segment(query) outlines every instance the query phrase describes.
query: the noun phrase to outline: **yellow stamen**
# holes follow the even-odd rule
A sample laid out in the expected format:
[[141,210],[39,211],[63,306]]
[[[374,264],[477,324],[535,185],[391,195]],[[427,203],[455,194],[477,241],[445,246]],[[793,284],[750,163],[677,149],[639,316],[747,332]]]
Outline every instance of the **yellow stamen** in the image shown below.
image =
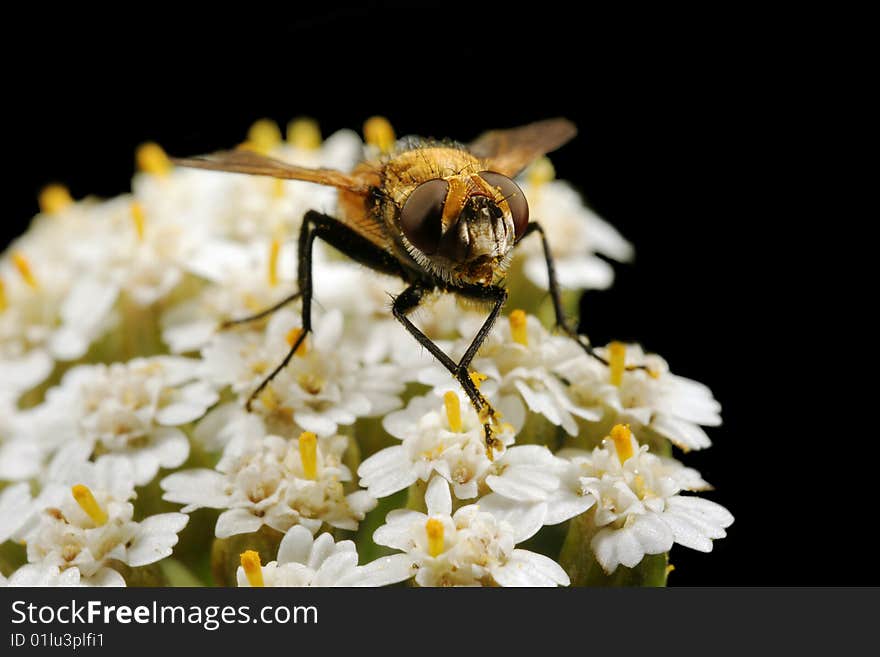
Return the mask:
[[5,284],[1,278],[0,280],[0,312],[5,311],[8,307],[8,300],[5,287]]
[[667,576],[671,573],[676,570],[675,566],[671,563],[666,566],[665,572]]
[[444,394],[444,401],[447,419],[451,431],[457,433],[462,431],[462,424],[459,400],[457,394],[453,391],[449,391]]
[[480,389],[482,383],[488,379],[489,377],[486,375],[476,371],[474,371],[469,373],[470,379],[477,389]]
[[364,137],[366,142],[379,148],[382,153],[386,153],[390,152],[394,144],[396,138],[394,130],[390,123],[386,118],[379,116],[373,116],[366,120],[363,127]]
[[288,123],[287,130],[287,139],[288,143],[295,147],[306,150],[314,150],[320,148],[322,140],[320,129],[318,123],[314,119],[306,117],[298,117]]
[[146,221],[145,213],[143,207],[139,202],[136,201],[131,203],[130,209],[136,234],[139,241],[143,241],[145,233]]
[[283,198],[285,191],[285,187],[284,180],[276,177],[273,181],[273,186],[272,193],[275,198]]
[[58,184],[51,184],[44,187],[40,192],[38,198],[38,202],[41,212],[47,214],[58,214],[74,203],[74,201],[69,191],[65,186]]
[[268,262],[268,283],[271,288],[277,285],[279,281],[278,272],[278,263],[281,246],[281,241],[278,237],[271,239]]
[[277,410],[280,405],[278,397],[273,388],[267,387],[258,395],[260,400],[269,412],[273,412]]
[[[286,335],[285,340],[291,348],[299,339],[303,332],[302,328],[292,328]],[[297,348],[295,354],[298,356],[305,356],[308,351],[307,342],[304,338]]]
[[436,557],[444,551],[444,526],[441,520],[430,518],[426,523],[426,531],[428,539],[428,552],[432,557]]
[[509,321],[512,339],[516,342],[524,346],[528,346],[527,319],[526,313],[522,310],[517,309],[511,312],[509,316]]
[[549,158],[543,157],[533,163],[529,168],[527,175],[527,179],[530,186],[536,189],[551,181],[555,178],[555,170]]
[[141,171],[150,174],[163,177],[168,175],[172,168],[172,163],[161,146],[154,142],[142,143],[137,149],[135,155],[137,168]]
[[250,128],[247,135],[247,142],[254,151],[265,155],[282,143],[282,137],[281,132],[277,124],[272,119],[260,119],[253,124]]
[[240,554],[240,562],[251,587],[265,587],[263,576],[261,561],[258,552],[251,550],[247,550]]
[[299,451],[303,467],[304,475],[307,479],[316,480],[318,467],[317,458],[317,435],[311,432],[304,432],[300,435],[298,443]]
[[90,489],[86,485],[78,484],[72,487],[72,494],[75,500],[82,510],[94,521],[97,526],[102,526],[107,522],[108,517],[105,511],[101,508]]
[[609,356],[610,378],[610,383],[616,387],[621,385],[625,369],[626,346],[620,342],[613,342],[608,345]]
[[634,455],[634,451],[632,443],[632,436],[631,431],[628,425],[616,424],[611,431],[610,436],[615,445],[616,451],[621,464],[625,463],[628,459]]
[[39,288],[39,283],[33,272],[28,259],[22,252],[17,251],[12,254],[13,263],[24,281],[31,288],[35,290]]

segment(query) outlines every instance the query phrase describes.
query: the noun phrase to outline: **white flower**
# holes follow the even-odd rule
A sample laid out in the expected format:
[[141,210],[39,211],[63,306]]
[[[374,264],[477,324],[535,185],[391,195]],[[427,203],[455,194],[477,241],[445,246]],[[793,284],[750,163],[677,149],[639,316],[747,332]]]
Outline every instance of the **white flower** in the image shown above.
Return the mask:
[[10,485],[0,491],[0,544],[16,535],[20,528],[24,525],[32,511],[33,502],[28,484],[24,482]]
[[[20,249],[14,245],[9,257],[0,261],[0,368],[4,372],[0,385],[0,397],[16,399],[20,394],[44,381],[53,370],[55,360],[72,360],[83,356],[90,345],[107,327],[106,316],[112,306],[115,296],[106,294],[102,286],[91,276],[77,277],[64,260],[54,260],[37,245],[26,242]],[[84,303],[89,303],[88,312],[83,312]]]
[[557,563],[546,556],[516,548],[516,544],[525,538],[508,522],[480,510],[478,504],[463,506],[453,514],[451,498],[447,482],[440,477],[434,477],[429,484],[425,496],[427,514],[409,510],[396,510],[389,513],[385,524],[377,529],[373,537],[375,542],[407,553],[418,566],[416,581],[420,586],[492,585],[509,586],[546,586],[569,585],[569,578]]
[[[370,350],[343,334],[343,315],[338,309],[314,317],[314,330],[295,356],[256,400],[254,408],[275,421],[293,421],[297,427],[324,436],[333,435],[340,425],[351,425],[360,417],[382,415],[400,406],[399,394],[404,390],[393,365],[364,363],[363,352]],[[274,314],[263,332],[245,330],[219,333],[203,351],[203,375],[217,385],[229,384],[243,402],[284,356],[301,329],[298,314],[289,310],[281,310]]]
[[[304,182],[172,167],[160,149],[154,158],[165,161],[134,177],[133,191],[148,215],[166,217],[196,233],[211,238],[227,238],[247,243],[253,240],[269,239],[280,234],[296,236],[304,212],[311,209],[333,213],[336,202],[336,191],[332,188]],[[361,141],[352,131],[339,131],[321,143],[319,134],[315,143],[284,144],[276,125],[267,142],[265,133],[266,123],[261,121],[253,127],[264,132],[256,149],[274,158],[309,167],[324,167],[348,170],[356,163],[361,151]]]
[[241,555],[242,564],[237,571],[237,586],[242,587],[260,586],[273,587],[289,587],[384,586],[409,579],[415,571],[412,561],[405,555],[396,555],[380,558],[363,566],[358,566],[358,556],[354,542],[348,540],[335,543],[331,534],[323,533],[316,538],[303,526],[294,526],[286,534],[279,545],[277,560],[261,566],[257,552],[247,551]]
[[682,490],[704,489],[708,486],[695,471],[684,467],[672,459],[664,459],[648,452],[647,446],[640,446],[627,427],[617,424],[602,445],[591,452],[563,452],[581,471],[581,486],[597,500],[594,513],[594,524],[599,529],[591,543],[596,558],[606,572],[611,573],[621,564],[628,567],[636,566],[645,555],[667,552],[674,543],[708,553],[712,548],[712,540],[726,536],[725,528],[733,523],[733,516],[721,505],[698,497],[681,495]]
[[[566,336],[550,334],[535,316],[527,316],[522,311],[514,310],[507,321],[499,321],[484,343],[470,368],[487,376],[489,380],[484,385],[483,393],[490,398],[497,398],[497,406],[507,421],[519,429],[525,421],[527,410],[543,415],[552,425],[560,426],[571,436],[578,435],[577,417],[593,421],[600,419],[602,414],[595,409],[580,405],[571,396],[568,382],[557,373],[559,366],[573,359],[587,359],[578,343]],[[470,340],[459,343],[456,352],[463,352]],[[470,331],[462,330],[463,335],[471,335]],[[441,385],[439,377],[433,383]]]
[[[633,258],[633,247],[615,229],[584,204],[578,192],[564,181],[548,180],[552,173],[552,165],[545,159],[537,162],[527,171],[521,186],[530,206],[530,216],[540,223],[545,232],[553,257],[558,282],[562,288],[577,289],[605,289],[613,282],[614,272],[610,265],[594,255],[598,253],[618,261],[627,262]],[[544,289],[548,289],[547,269],[541,241],[536,235],[524,241],[518,250],[525,258],[525,274],[532,283]]]
[[[456,497],[462,500],[477,497],[479,484],[492,464],[487,454],[484,430],[475,410],[467,401],[462,405],[457,394],[449,390],[442,401],[432,394],[412,399],[406,409],[389,414],[383,420],[383,426],[388,433],[402,441],[401,445],[385,448],[362,462],[358,470],[362,485],[375,497],[384,497],[404,488],[418,480],[427,482],[435,472],[451,484]],[[498,443],[502,448],[494,456],[503,452],[503,446],[513,443],[513,429],[508,425],[497,434]]]
[[197,351],[206,345],[217,331],[221,322],[251,315],[270,307],[295,290],[295,248],[291,242],[284,244],[279,240],[258,240],[245,244],[216,239],[206,241],[192,256],[186,266],[191,273],[205,280],[208,284],[199,294],[167,310],[162,317],[162,337],[174,354]]
[[[611,343],[608,347],[597,348],[597,352],[610,362],[611,368],[606,367],[594,359],[575,361],[560,369],[572,382],[572,395],[586,406],[604,404],[617,414],[616,422],[632,424],[637,434],[641,427],[646,427],[665,437],[684,450],[707,448],[712,443],[701,426],[721,425],[720,406],[707,386],[690,379],[672,374],[665,360],[655,354],[645,354],[640,346]],[[637,367],[648,369],[626,369]]]
[[523,533],[530,536],[537,532],[542,526],[558,524],[583,513],[595,504],[595,498],[581,486],[578,466],[564,459],[556,457],[546,447],[537,445],[523,445],[510,448],[493,466],[491,474],[486,477],[486,484],[493,492],[479,500],[480,508],[523,528]]
[[351,480],[351,472],[340,460],[348,445],[346,436],[335,436],[318,440],[314,434],[304,432],[299,439],[288,440],[272,435],[253,441],[230,443],[216,470],[198,469],[178,472],[162,479],[163,499],[187,505],[181,510],[186,513],[202,507],[225,509],[218,519],[215,531],[217,537],[224,538],[237,534],[256,532],[264,524],[284,533],[297,523],[316,533],[323,522],[338,528],[354,530],[377,501],[365,491],[356,491],[346,495],[342,484]]
[[189,455],[189,442],[184,432],[177,427],[199,419],[218,398],[217,393],[203,382],[196,380],[198,361],[170,356],[159,356],[108,365],[77,366],[66,373],[60,386],[49,391],[44,405],[38,410],[35,431],[43,440],[50,440],[50,446],[60,450],[54,459],[65,461],[77,455],[86,458],[108,453],[121,456],[131,462],[136,485],[145,485],[155,477],[161,467],[172,468],[180,466]]
[[[111,567],[115,560],[132,567],[148,565],[169,556],[180,532],[187,523],[187,516],[180,513],[168,513],[149,516],[138,522],[133,520],[134,508],[130,501],[134,497],[133,474],[127,460],[109,456],[92,463],[73,464],[64,471],[59,470],[56,482],[48,485],[31,506],[23,526],[17,530],[17,536],[26,542],[29,563],[38,567],[25,570],[21,577],[31,581],[45,577],[52,578],[55,568],[61,573],[69,569],[79,570],[79,583],[88,585],[125,586],[124,578]],[[55,580],[61,585],[71,585],[77,579],[75,575],[64,575]],[[7,520],[0,516],[0,525]]]
[[[49,564],[25,564],[12,573],[8,579],[0,575],[0,587],[74,587],[88,585],[97,585],[90,582],[81,582],[81,572],[75,567],[62,570],[57,566]],[[112,583],[107,586],[120,585],[117,579],[112,578]]]

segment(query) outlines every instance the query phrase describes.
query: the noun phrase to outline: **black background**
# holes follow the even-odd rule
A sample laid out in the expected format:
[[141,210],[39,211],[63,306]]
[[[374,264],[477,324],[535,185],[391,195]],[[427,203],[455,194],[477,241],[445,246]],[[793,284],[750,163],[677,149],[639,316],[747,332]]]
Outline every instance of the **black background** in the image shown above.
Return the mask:
[[594,340],[635,339],[666,357],[675,372],[707,382],[723,405],[724,426],[710,431],[714,448],[685,458],[718,488],[712,497],[732,509],[737,521],[710,556],[675,548],[670,584],[877,584],[877,573],[858,565],[857,500],[834,501],[850,495],[836,478],[848,454],[824,453],[830,415],[843,414],[822,394],[814,351],[799,352],[818,339],[815,326],[795,313],[801,302],[816,291],[806,279],[821,260],[793,259],[812,219],[791,190],[792,134],[801,132],[802,110],[790,101],[812,66],[812,51],[784,40],[799,30],[797,18],[696,13],[594,17],[538,4],[521,10],[454,5],[416,10],[369,4],[357,9],[287,7],[282,13],[255,6],[229,18],[147,15],[104,22],[60,18],[19,24],[26,46],[5,45],[4,147],[11,166],[4,176],[3,244],[23,230],[36,209],[36,193],[47,181],[65,181],[75,196],[116,194],[128,189],[135,145],[149,139],[182,156],[237,144],[253,120],[266,115],[282,122],[298,114],[318,117],[325,135],[345,126],[357,129],[370,114],[388,115],[398,132],[469,140],[484,130],[563,114],[578,123],[580,136],[552,157],[559,176],[577,184],[593,207],[636,245],[636,263],[617,267],[617,281],[611,290],[586,294],[582,309],[583,327]]

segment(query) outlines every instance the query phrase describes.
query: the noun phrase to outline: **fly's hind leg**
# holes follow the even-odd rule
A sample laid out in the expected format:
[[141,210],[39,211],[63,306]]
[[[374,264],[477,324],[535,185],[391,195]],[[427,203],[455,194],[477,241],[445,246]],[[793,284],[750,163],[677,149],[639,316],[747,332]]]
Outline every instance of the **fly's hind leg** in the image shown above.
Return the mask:
[[500,417],[490,403],[481,393],[471,377],[468,369],[470,364],[495,322],[507,298],[507,290],[499,287],[488,287],[484,288],[475,286],[453,290],[467,297],[493,302],[493,307],[474,339],[458,363],[454,361],[417,327],[409,319],[407,315],[417,308],[428,291],[417,283],[410,286],[394,300],[393,314],[404,326],[411,335],[436,358],[455,378],[466,392],[483,425],[487,454],[491,461],[495,451],[503,446],[495,436],[494,430],[500,426]]
[[[565,316],[562,304],[558,282],[556,276],[554,263],[547,239],[542,227],[537,222],[530,222],[519,241],[534,232],[539,233],[548,274],[548,285],[554,310],[556,326],[578,343],[587,355],[610,367],[609,361],[597,353],[587,338],[577,332],[575,328],[570,325]],[[627,366],[625,370],[649,369],[645,366],[639,365],[637,366]]]
[[289,363],[312,329],[311,305],[313,294],[312,261],[312,248],[314,241],[318,237],[351,258],[375,270],[392,275],[403,276],[403,272],[398,262],[390,254],[374,244],[342,222],[332,217],[311,210],[304,215],[298,241],[298,266],[297,270],[298,292],[258,315],[265,316],[298,297],[302,296],[301,321],[301,330],[283,359],[261,382],[248,398],[245,406],[249,412],[254,401],[267,386]]

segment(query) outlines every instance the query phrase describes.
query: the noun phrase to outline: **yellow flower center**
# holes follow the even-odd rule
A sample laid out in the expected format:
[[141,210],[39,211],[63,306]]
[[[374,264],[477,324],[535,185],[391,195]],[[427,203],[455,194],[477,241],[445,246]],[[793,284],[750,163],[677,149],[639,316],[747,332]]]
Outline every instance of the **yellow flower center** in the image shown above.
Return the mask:
[[619,459],[622,465],[627,460],[634,455],[634,451],[632,443],[632,436],[631,431],[628,425],[616,424],[611,431],[610,436],[615,445],[616,451]]
[[72,487],[71,491],[75,500],[82,510],[94,521],[97,526],[102,526],[107,522],[108,517],[105,511],[101,508],[90,489],[86,485],[78,484]]
[[555,178],[555,169],[549,158],[543,157],[533,163],[529,168],[527,175],[527,179],[530,186],[537,190],[545,184],[551,181]]
[[317,450],[317,435],[311,432],[304,432],[299,436],[298,447],[303,467],[305,479],[316,480],[318,471]]
[[608,345],[610,376],[610,383],[615,386],[619,387],[622,383],[623,377],[625,370],[626,346],[620,342],[613,342]]
[[39,283],[26,256],[21,251],[17,251],[12,254],[13,263],[21,277],[30,288],[35,290],[39,288]]
[[461,432],[462,426],[461,413],[459,399],[457,395],[454,391],[447,391],[444,396],[444,401],[447,420],[451,431],[456,433]]
[[[292,347],[300,338],[304,330],[300,328],[293,328],[286,334],[285,339],[289,346]],[[308,351],[307,340],[304,338],[297,348],[295,354],[302,357],[306,355]]]
[[269,251],[267,277],[269,286],[273,287],[277,285],[279,281],[278,270],[278,264],[281,246],[281,240],[275,236],[270,243]]
[[74,201],[68,189],[64,186],[60,184],[49,184],[40,191],[38,198],[38,202],[41,212],[47,214],[58,214],[74,203]]
[[382,153],[386,153],[390,152],[394,144],[396,138],[394,130],[390,123],[385,117],[377,116],[373,116],[366,120],[363,127],[365,141],[369,144],[378,147]]
[[146,221],[145,213],[143,207],[139,202],[136,201],[131,203],[130,209],[133,223],[138,240],[143,241],[145,233]]
[[313,119],[306,117],[299,117],[289,122],[287,128],[287,140],[289,144],[300,149],[307,150],[315,150],[320,148],[322,141],[321,133],[318,123]]
[[137,149],[135,156],[137,168],[141,171],[153,175],[164,177],[168,175],[172,168],[172,163],[161,146],[154,142],[148,142],[140,145]]
[[247,135],[247,144],[250,149],[261,154],[265,155],[281,144],[282,140],[281,132],[277,124],[272,119],[259,119],[250,128]]
[[509,322],[512,339],[516,342],[524,346],[528,346],[527,318],[526,313],[522,310],[517,309],[511,312],[509,316]]
[[431,557],[436,557],[444,551],[444,526],[441,520],[431,518],[426,521],[426,531],[428,539],[428,551]]
[[265,587],[263,576],[261,561],[258,552],[251,550],[247,550],[240,554],[240,562],[251,587]]

